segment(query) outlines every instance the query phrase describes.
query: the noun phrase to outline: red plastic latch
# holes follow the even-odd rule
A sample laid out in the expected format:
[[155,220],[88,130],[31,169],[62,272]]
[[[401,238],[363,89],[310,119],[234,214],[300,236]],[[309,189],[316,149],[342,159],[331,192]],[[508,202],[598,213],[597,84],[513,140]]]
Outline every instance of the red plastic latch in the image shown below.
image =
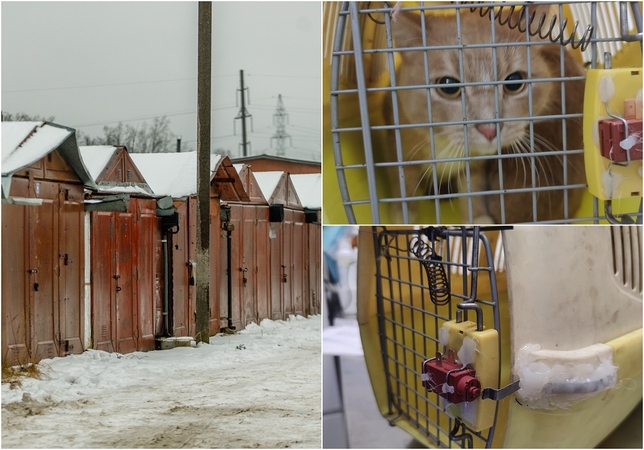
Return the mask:
[[476,377],[475,371],[455,362],[453,352],[450,352],[445,360],[439,352],[435,358],[426,361],[423,365],[423,386],[427,389],[437,394],[455,404],[474,401],[481,396],[481,386],[479,381]]
[[599,130],[599,140],[601,153],[603,157],[616,162],[625,162],[628,160],[627,151],[630,152],[630,160],[642,160],[642,119],[626,119],[629,129],[629,136],[633,136],[637,139],[635,143],[628,151],[620,146],[620,142],[626,138],[624,123],[618,119],[612,119],[600,120],[598,124]]

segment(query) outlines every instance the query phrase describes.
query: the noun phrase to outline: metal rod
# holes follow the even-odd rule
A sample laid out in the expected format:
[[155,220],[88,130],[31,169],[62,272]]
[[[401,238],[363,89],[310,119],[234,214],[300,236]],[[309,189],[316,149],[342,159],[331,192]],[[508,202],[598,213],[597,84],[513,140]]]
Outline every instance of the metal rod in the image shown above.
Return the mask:
[[[334,46],[332,56],[331,83],[330,109],[331,113],[331,122],[333,153],[338,182],[346,216],[349,223],[356,223],[355,213],[351,204],[348,204],[351,200],[349,195],[342,155],[340,143],[340,134],[336,131],[338,128],[338,112],[339,102],[337,90],[339,82],[340,62],[340,51],[342,47],[343,35],[346,25],[346,14],[339,14],[338,19],[338,24],[334,40]],[[343,2],[341,6],[341,12],[348,10],[348,2]],[[351,51],[347,56],[352,53]]]
[[[641,18],[634,14],[636,18],[636,25],[638,28],[638,34],[630,34],[628,27],[628,17],[627,2],[622,1],[619,3],[620,13],[620,36],[623,41],[628,42],[638,41],[642,42],[641,22]],[[637,9],[633,8],[633,12],[635,13]],[[639,23],[637,22],[639,18]]]
[[349,2],[350,12],[351,28],[355,53],[355,63],[359,105],[366,166],[368,185],[371,202],[372,223],[380,223],[378,203],[378,195],[376,189],[375,169],[374,162],[369,113],[366,91],[365,72],[362,55],[361,31],[360,27],[358,10],[356,2]]
[[464,310],[474,310],[476,313],[476,317],[477,331],[483,331],[483,319],[482,310],[481,306],[475,303],[466,302],[462,302],[457,304],[458,308]]

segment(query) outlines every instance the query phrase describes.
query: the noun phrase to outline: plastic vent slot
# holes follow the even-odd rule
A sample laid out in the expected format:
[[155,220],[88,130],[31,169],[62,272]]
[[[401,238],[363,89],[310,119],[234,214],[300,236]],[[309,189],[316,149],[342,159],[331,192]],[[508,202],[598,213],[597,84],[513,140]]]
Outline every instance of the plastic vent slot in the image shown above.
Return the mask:
[[613,253],[613,270],[616,282],[633,291],[642,294],[642,228],[639,226],[613,226],[611,229],[611,237]]

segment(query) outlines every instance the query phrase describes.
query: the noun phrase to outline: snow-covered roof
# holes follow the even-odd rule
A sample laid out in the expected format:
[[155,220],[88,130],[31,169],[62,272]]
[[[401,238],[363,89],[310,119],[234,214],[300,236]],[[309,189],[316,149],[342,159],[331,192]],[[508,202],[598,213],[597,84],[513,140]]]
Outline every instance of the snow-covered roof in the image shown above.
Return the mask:
[[[176,198],[195,195],[197,191],[197,151],[193,152],[167,153],[132,153],[130,156],[154,193],[158,195],[166,195]],[[222,155],[210,154],[210,178],[222,158]]]
[[63,143],[69,136],[73,134],[74,130],[52,126],[43,122],[2,122],[2,175],[14,173],[28,166],[41,159]]
[[290,177],[303,207],[314,209],[321,209],[321,174],[291,174]]
[[8,198],[13,174],[37,162],[53,151],[59,149],[61,155],[74,171],[85,186],[91,189],[97,188],[82,160],[76,140],[74,129],[51,123],[37,121],[35,122],[2,122],[1,160],[2,182],[2,192],[3,198]]
[[112,146],[80,146],[79,149],[85,165],[93,179],[96,180],[104,169],[116,151],[118,147]]
[[[99,193],[109,193],[142,194],[147,196],[151,194],[151,188],[141,179],[140,174],[137,178],[140,182],[133,181],[131,182],[105,180],[104,172],[112,159],[117,152],[122,149],[127,159],[127,152],[124,147],[105,145],[103,146],[80,146],[79,150],[84,163],[88,170],[94,182],[97,183]],[[129,166],[130,168],[135,163],[131,162]]]
[[251,163],[258,160],[269,160],[301,164],[317,166],[321,165],[320,161],[315,161],[306,159],[288,158],[283,156],[279,156],[267,154],[263,154],[241,157],[230,158],[235,163],[243,162],[244,163]]
[[285,172],[281,171],[269,171],[265,172],[253,172],[254,175],[265,198],[268,199],[272,196],[276,189],[281,178]]

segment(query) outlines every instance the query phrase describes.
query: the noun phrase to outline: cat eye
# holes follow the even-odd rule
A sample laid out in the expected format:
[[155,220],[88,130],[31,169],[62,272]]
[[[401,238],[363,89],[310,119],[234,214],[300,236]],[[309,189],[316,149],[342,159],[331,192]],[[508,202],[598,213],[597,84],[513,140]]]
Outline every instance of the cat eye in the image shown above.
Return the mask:
[[447,86],[439,88],[439,92],[443,97],[451,99],[456,98],[460,95],[461,87],[457,86],[449,86],[450,84],[459,83],[461,82],[455,78],[449,77],[443,77],[438,80],[438,84],[445,85]]
[[[504,90],[511,94],[516,94],[521,92],[525,88],[525,83],[514,83],[510,84],[504,84]],[[524,76],[519,72],[515,72],[506,77],[505,81],[515,81],[524,80]]]

